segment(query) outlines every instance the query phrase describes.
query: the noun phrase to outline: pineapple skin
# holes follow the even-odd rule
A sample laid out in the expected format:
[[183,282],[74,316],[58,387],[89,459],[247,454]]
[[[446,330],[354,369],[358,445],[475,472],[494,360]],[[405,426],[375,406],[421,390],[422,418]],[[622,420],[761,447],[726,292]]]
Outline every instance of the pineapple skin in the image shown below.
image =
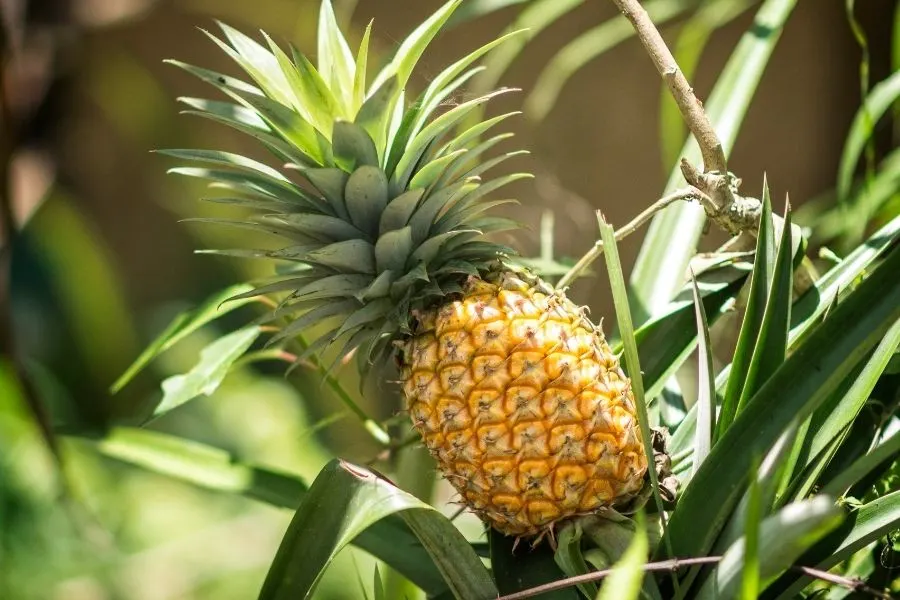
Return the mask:
[[471,510],[503,534],[526,537],[550,531],[556,522],[630,500],[642,487],[647,465],[630,384],[601,332],[574,303],[539,280],[527,281],[508,271],[484,280],[472,277],[466,282],[462,297],[417,315],[417,330],[401,347],[400,362],[404,394],[411,419],[441,470]]

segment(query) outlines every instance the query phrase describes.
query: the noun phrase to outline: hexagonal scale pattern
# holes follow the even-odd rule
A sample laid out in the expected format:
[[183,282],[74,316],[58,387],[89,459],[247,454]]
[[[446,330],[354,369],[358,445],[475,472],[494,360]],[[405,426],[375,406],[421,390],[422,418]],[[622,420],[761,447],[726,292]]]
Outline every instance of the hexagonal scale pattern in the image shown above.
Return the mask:
[[561,519],[594,511],[628,498],[640,490],[647,467],[630,384],[600,331],[586,318],[583,311],[559,292],[537,288],[510,274],[503,274],[493,283],[471,278],[462,297],[420,317],[418,329],[402,350],[403,388],[410,416],[440,468],[471,510],[504,534],[526,536],[540,533]]

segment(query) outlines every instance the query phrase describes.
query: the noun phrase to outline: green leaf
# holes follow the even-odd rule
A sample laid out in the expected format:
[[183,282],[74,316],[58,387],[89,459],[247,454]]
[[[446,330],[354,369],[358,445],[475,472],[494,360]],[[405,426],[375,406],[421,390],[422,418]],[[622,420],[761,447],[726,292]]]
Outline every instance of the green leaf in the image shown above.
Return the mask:
[[[380,298],[367,303],[347,317],[336,334],[332,335],[332,340],[336,340],[346,333],[380,320],[396,306],[389,298]],[[345,353],[339,353],[337,357],[342,358]]]
[[777,253],[772,264],[774,268],[753,352],[742,387],[737,409],[738,415],[750,399],[784,361],[787,348],[792,297],[793,254],[791,242],[790,211],[785,214],[783,232]]
[[[282,508],[296,510],[308,489],[307,485],[297,476],[238,461],[235,456],[221,449],[151,430],[132,428],[115,428],[102,438],[94,440],[86,439],[103,455],[211,490],[241,495]],[[352,543],[398,570],[428,593],[435,596],[447,591],[447,586],[425,549],[399,515],[391,515],[374,523],[353,539]]]
[[528,2],[528,0],[469,0],[456,11],[448,22],[447,29],[455,27],[487,15],[504,8]]
[[345,121],[336,121],[334,124],[332,142],[335,161],[345,171],[352,172],[359,167],[367,166],[378,167],[379,163],[378,154],[375,143],[365,128],[353,123]]
[[211,343],[201,351],[200,360],[188,373],[168,378],[162,382],[163,399],[153,412],[153,417],[158,417],[201,395],[209,396],[216,390],[224,379],[233,363],[245,353],[261,333],[260,327],[247,327],[228,334]]
[[841,293],[850,287],[852,283],[869,271],[870,267],[883,257],[886,252],[892,248],[900,237],[900,215],[877,231],[848,255],[837,265],[823,275],[792,307],[792,324],[790,334],[790,347],[792,348],[801,343],[806,336],[811,333]]
[[[776,246],[770,199],[767,186],[764,179],[762,204],[753,271],[750,282],[746,307],[732,361],[715,437],[721,437],[732,423],[737,413],[742,398],[750,398],[743,393],[752,367],[754,355],[761,356],[755,350],[760,344],[760,335],[768,298],[774,277]],[[747,391],[752,393],[756,388]]]
[[744,554],[744,562],[742,570],[741,600],[757,600],[760,590],[760,562],[759,557],[760,551],[759,540],[760,522],[762,518],[762,490],[756,475],[759,469],[755,464],[750,471],[750,484],[748,492],[747,508],[745,513]]
[[[510,132],[494,136],[458,155],[449,165],[436,181],[436,185],[447,185],[457,181],[462,177],[480,176],[481,174],[513,157],[527,155],[531,152],[520,150],[507,152],[486,160],[480,159],[481,155],[498,143],[514,136]],[[467,171],[468,166],[477,165]]]
[[[520,110],[506,113],[478,122],[466,129],[461,133],[446,143],[439,151],[439,153],[444,153],[467,147],[470,143],[475,142],[485,133],[498,124],[513,116],[521,114]],[[502,134],[506,138],[510,134]]]
[[273,130],[255,111],[245,106],[228,102],[215,101],[197,98],[182,97],[177,100],[194,109],[182,111],[182,114],[196,115],[228,126],[248,135],[257,140],[282,161],[302,165],[316,163],[311,158],[280,138],[273,135]]
[[381,519],[398,513],[419,539],[456,597],[475,600],[496,598],[498,593],[487,571],[468,543],[448,519],[429,506],[366,470],[335,459],[316,478],[295,514],[268,573],[260,595],[261,600],[309,598],[324,571],[339,551],[356,537]]
[[229,170],[212,169],[197,167],[177,167],[169,169],[168,173],[204,179],[214,181],[213,185],[224,184],[229,189],[241,190],[250,195],[258,196],[283,203],[286,209],[296,208],[297,204],[317,212],[326,212],[319,203],[299,190],[282,185],[265,176],[248,173],[239,173]]
[[448,243],[451,239],[466,234],[480,234],[480,231],[474,230],[457,230],[439,234],[429,238],[417,247],[413,253],[410,262],[415,263],[422,263],[426,265],[438,257],[443,246]]
[[[852,234],[848,239],[839,240],[843,247],[856,247],[856,237],[862,233],[860,227],[864,227],[868,220],[892,200],[900,187],[900,150],[894,150],[878,164],[876,172],[855,185],[847,202],[834,205],[827,210],[807,219],[814,241],[819,243],[826,242]],[[816,207],[811,202],[806,212],[812,212]]]
[[417,207],[425,192],[424,188],[405,192],[392,199],[381,214],[379,226],[379,233],[383,234],[389,231],[397,230],[406,226],[413,213]]
[[[582,4],[583,0],[535,0],[528,3],[518,14],[516,18],[505,30],[505,34],[523,30],[526,34],[517,36],[500,47],[489,55],[484,62],[486,69],[484,73],[476,82],[475,93],[482,93],[496,87],[512,64],[528,43],[556,21]],[[476,117],[480,120],[480,114]]]
[[375,246],[376,270],[380,272],[387,270],[392,270],[396,272],[403,272],[407,261],[412,251],[412,237],[411,228],[407,226],[397,230],[387,232],[379,237]]
[[291,290],[295,290],[309,281],[311,274],[304,274],[300,277],[290,277],[286,279],[279,279],[270,283],[249,289],[248,291],[238,294],[228,300],[233,301],[241,300],[245,298],[255,298],[267,294]]
[[[639,323],[662,309],[681,285],[682,275],[695,251],[705,218],[701,208],[693,204],[681,203],[667,208],[656,216],[650,226],[633,269],[631,279],[632,305]],[[728,61],[705,105],[706,110],[727,155],[733,144],[746,112],[786,21],[798,0],[766,0],[759,9],[752,24],[744,34]],[[681,154],[695,165],[701,158],[696,142],[692,138]],[[683,181],[680,169],[675,165],[663,195],[673,192]]]
[[[626,372],[630,377],[644,449],[647,459],[649,477],[657,511],[661,515],[665,514],[659,490],[659,484],[651,438],[651,424],[646,403],[641,369],[622,268],[619,258],[614,228],[604,220],[599,210],[597,214],[602,239],[605,250],[604,254],[620,333],[623,341]],[[671,543],[666,539],[666,548],[670,556],[675,557]],[[664,518],[661,522],[663,532],[667,531]]]
[[375,238],[378,233],[379,221],[383,212],[388,204],[388,183],[384,172],[376,166],[364,166],[355,170],[348,179],[344,195],[348,211],[352,222],[362,231]]
[[[832,498],[819,496],[810,500],[789,505],[777,513],[765,519],[760,526],[757,558],[759,565],[760,588],[764,590],[769,584],[788,568],[812,545],[840,524],[843,518],[843,511],[835,505]],[[730,547],[696,596],[697,600],[736,597],[742,580],[742,569],[746,558],[745,539],[741,538]]]
[[[516,200],[508,199],[504,200],[468,202],[468,197],[456,202],[451,209],[441,216],[431,229],[431,233],[436,234],[445,233],[454,229],[471,226],[473,219],[483,212],[491,210],[499,206],[510,204],[521,204]],[[538,265],[538,261],[545,266],[551,268],[558,268],[563,273],[567,271],[569,267],[565,267],[560,263],[551,259],[522,259],[521,257],[517,260],[533,260],[532,264]]]
[[[490,556],[492,571],[498,588],[502,594],[510,594],[541,585],[552,583],[566,577],[555,561],[553,552],[548,544],[540,544],[533,548],[522,548],[522,544],[517,544],[514,536],[505,536],[492,528],[487,533],[490,546]],[[570,587],[546,593],[538,597],[542,600],[578,600],[582,598],[576,588]]]
[[406,141],[417,134],[432,115],[434,111],[446,97],[477,72],[484,72],[485,68],[475,69],[463,74],[472,64],[495,48],[514,37],[526,33],[524,29],[506,33],[484,45],[460,59],[446,68],[431,81],[428,87],[416,103],[417,107],[415,122],[401,141],[404,147]]
[[810,467],[820,457],[830,458],[833,453],[827,451],[836,442],[853,423],[866,403],[888,363],[900,344],[900,320],[897,320],[888,331],[846,393],[839,397],[835,403],[822,405],[813,415],[801,456],[804,459],[798,470]]
[[710,548],[732,510],[744,485],[753,456],[767,451],[792,422],[802,422],[840,383],[855,366],[883,336],[900,314],[900,284],[895,275],[900,269],[900,248],[895,248],[878,267],[833,310],[826,321],[812,332],[807,340],[793,352],[748,403],[724,436],[717,441],[709,456],[683,493],[669,523],[669,536],[678,556],[701,556]]
[[396,278],[396,274],[390,270],[385,270],[380,273],[369,286],[355,296],[361,303],[374,298],[379,298],[389,295],[391,287]]
[[268,35],[263,32],[264,37],[281,70],[292,92],[294,108],[323,135],[327,138],[331,137],[333,124],[335,119],[346,116],[343,110],[322,77],[309,62],[306,58],[292,49],[295,58],[294,63]]
[[281,69],[275,56],[261,45],[239,31],[221,22],[217,22],[229,42],[230,46],[208,32],[203,31],[214,42],[246,72],[257,83],[267,96],[279,103],[287,106],[292,104],[292,96],[290,87]]
[[323,242],[331,242],[352,240],[365,237],[364,233],[349,223],[339,218],[326,215],[320,215],[305,213],[290,213],[271,217],[275,220],[280,221],[285,225],[300,233]]
[[611,573],[605,580],[597,596],[597,600],[637,600],[640,596],[644,574],[643,566],[646,562],[649,550],[643,514],[639,512],[636,517],[637,527],[628,548],[622,557],[614,566]]
[[232,168],[243,171],[248,171],[259,174],[276,183],[281,184],[292,193],[296,193],[294,184],[280,172],[262,163],[234,153],[213,150],[191,149],[168,149],[155,151],[160,154],[186,160],[205,162]]
[[349,221],[349,216],[344,199],[344,192],[349,175],[339,168],[309,168],[301,170],[304,176],[325,198],[333,209],[335,215]]
[[292,317],[289,323],[285,326],[267,342],[267,345],[274,344],[284,339],[292,338],[303,333],[306,329],[332,317],[344,318],[360,307],[359,303],[356,299],[337,300],[329,300],[305,312],[301,315]]
[[[589,572],[590,570],[582,552],[582,539],[583,533],[581,525],[577,519],[563,524],[557,535],[557,546],[554,556],[554,560],[567,577],[578,576]],[[577,586],[580,591],[587,597],[591,598],[595,597],[598,591],[598,585],[592,581]]]
[[378,565],[375,566],[373,587],[374,593],[374,600],[387,600],[385,594],[384,585],[381,577],[379,572]]
[[353,93],[353,104],[351,105],[349,113],[355,117],[366,99],[366,83],[367,67],[369,43],[372,29],[372,22],[371,19],[367,25],[361,40],[356,59],[356,68],[354,76]]
[[771,512],[774,498],[784,470],[784,465],[792,451],[794,436],[798,425],[794,424],[785,431],[768,451],[758,468],[754,464],[751,470],[751,489],[744,493],[743,497],[729,517],[728,521],[713,548],[713,554],[722,554],[745,533],[746,525],[754,500],[752,490],[754,486],[758,489],[761,517]]
[[472,110],[497,96],[514,90],[503,88],[488,93],[459,104],[436,118],[427,125],[414,137],[408,143],[391,177],[391,185],[394,190],[401,190],[406,189],[416,166],[428,147],[446,133]]
[[849,198],[854,175],[859,159],[868,140],[872,133],[871,125],[878,121],[900,96],[900,71],[891,74],[888,78],[874,86],[855,116],[847,136],[840,160],[836,190],[839,201]]
[[99,439],[87,439],[101,454],[151,471],[188,482],[199,487],[244,496],[282,507],[295,509],[307,488],[302,480],[293,475],[238,461],[226,451],[190,440],[147,429],[124,427],[115,427]]
[[[900,526],[900,491],[881,497],[858,508],[850,513],[841,527],[797,560],[799,564],[827,571]],[[807,577],[789,571],[773,587],[773,591],[781,592],[778,600],[787,600],[795,598],[811,580]]]
[[419,168],[408,184],[409,189],[429,188],[446,172],[450,164],[466,153],[466,149],[459,149],[431,161]]
[[341,103],[345,114],[351,114],[350,110],[353,103],[353,97],[356,65],[348,44],[337,24],[330,0],[323,0],[320,10],[318,28],[318,71],[323,77],[328,89],[332,90]]
[[822,493],[837,496],[842,496],[852,486],[869,475],[882,464],[900,454],[900,430],[889,438],[883,441],[872,449],[866,454],[860,457],[849,466],[837,475],[823,487]]
[[716,416],[716,399],[715,380],[712,351],[706,314],[695,276],[692,271],[692,284],[694,295],[694,303],[699,342],[698,351],[698,386],[696,430],[694,447],[692,472],[696,472],[709,453],[712,445]]
[[388,152],[386,140],[387,133],[386,128],[395,106],[399,103],[399,93],[396,77],[391,77],[377,87],[373,86],[373,90],[360,108],[354,119],[354,123],[364,129],[373,141],[378,152],[379,159],[386,165]]
[[[684,363],[697,343],[697,333],[691,289],[685,289],[664,311],[643,325],[635,332],[648,398],[653,399],[661,393],[667,379]],[[710,325],[714,324],[728,309],[730,303],[740,291],[749,274],[749,269],[744,265],[724,264],[705,273],[697,273],[698,284]]]
[[416,208],[408,223],[412,227],[413,241],[414,245],[417,246],[428,240],[430,231],[438,214],[449,205],[478,188],[478,183],[470,181],[463,181],[435,191],[424,199]]
[[[287,82],[283,83],[287,92],[270,96],[261,95],[259,90],[245,83],[216,72],[186,64],[179,61],[168,61],[216,87],[237,102],[256,112],[264,121],[268,127],[308,158],[304,161],[325,164],[325,156],[319,136],[314,127],[298,113],[290,107],[291,96]],[[227,48],[221,41],[214,37],[210,36],[220,47]],[[277,61],[271,57],[277,71]]]
[[135,361],[113,384],[109,390],[114,394],[118,392],[155,358],[195,331],[212,321],[242,306],[254,301],[254,298],[246,298],[221,305],[234,296],[251,290],[252,286],[245,284],[240,284],[225,289],[208,298],[196,308],[179,314],[166,328],[140,355]]
[[375,274],[375,251],[374,246],[365,240],[357,239],[352,239],[331,244],[320,249],[308,252],[304,258],[306,262],[331,268],[343,273],[350,273]]
[[395,77],[397,81],[397,89],[404,89],[415,66],[424,51],[462,1],[463,0],[450,0],[443,5],[433,14],[404,39],[391,61],[376,77],[371,86],[374,90],[391,77]]

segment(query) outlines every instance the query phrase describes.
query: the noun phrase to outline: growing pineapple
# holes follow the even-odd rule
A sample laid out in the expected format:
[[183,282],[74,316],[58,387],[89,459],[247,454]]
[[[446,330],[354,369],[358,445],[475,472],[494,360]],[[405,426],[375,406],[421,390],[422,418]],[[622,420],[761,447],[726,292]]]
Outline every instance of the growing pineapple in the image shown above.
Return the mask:
[[528,536],[544,532],[558,521],[626,501],[641,489],[647,465],[628,381],[600,331],[566,295],[504,260],[511,251],[485,240],[485,234],[516,226],[510,221],[485,214],[504,201],[487,200],[489,193],[523,175],[484,179],[485,173],[517,152],[485,160],[482,155],[508,135],[486,135],[510,115],[490,118],[453,134],[466,115],[504,89],[441,110],[446,100],[480,69],[471,65],[506,38],[495,40],[443,70],[414,102],[406,102],[405,89],[416,60],[461,0],[448,2],[404,41],[391,62],[372,78],[367,72],[368,28],[356,53],[350,51],[327,0],[322,5],[317,67],[297,51],[288,54],[266,36],[264,46],[225,25],[223,40],[214,39],[253,83],[176,62],[225,93],[230,102],[184,99],[194,113],[228,124],[255,137],[288,167],[280,171],[239,155],[207,151],[173,151],[175,156],[212,164],[210,169],[184,168],[175,171],[209,179],[229,193],[228,202],[254,210],[254,216],[236,224],[271,233],[283,243],[275,249],[243,249],[229,253],[276,259],[289,265],[251,294],[278,294],[279,302],[271,317],[286,320],[280,339],[303,334],[310,343],[306,352],[335,363],[353,350],[363,371],[394,358],[400,368],[403,394],[410,417],[442,471],[470,509],[504,534]]

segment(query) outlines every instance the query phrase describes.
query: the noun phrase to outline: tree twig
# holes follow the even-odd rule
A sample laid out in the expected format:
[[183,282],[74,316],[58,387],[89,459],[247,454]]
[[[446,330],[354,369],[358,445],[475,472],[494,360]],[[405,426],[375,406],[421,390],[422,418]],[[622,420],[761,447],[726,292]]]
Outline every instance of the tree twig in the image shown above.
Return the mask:
[[[586,583],[600,581],[614,573],[614,568],[610,568],[576,576],[569,577],[507,595],[499,596],[496,600],[522,600],[551,592]],[[864,593],[879,599],[888,600],[892,598],[889,594],[866,585],[862,580],[848,578],[814,568],[793,565],[792,569],[810,577],[857,592]],[[718,563],[722,560],[723,556],[707,556],[709,557],[677,558],[643,564],[642,568],[643,572],[673,572],[685,567]]]
[[[697,141],[705,167],[699,170],[682,157],[681,166],[682,173],[687,183],[705,194],[705,198],[701,197],[701,203],[708,218],[732,236],[740,236],[739,243],[752,248],[753,241],[739,234],[746,232],[755,236],[757,232],[762,203],[758,198],[740,195],[739,190],[741,180],[727,169],[727,162],[722,145],[701,102],[697,97],[652,20],[638,0],[611,0],[632,24],[637,35],[672,95],[686,124]],[[805,261],[798,271],[799,275],[794,282],[794,291],[800,296],[816,281],[817,276],[809,261]]]
[[702,105],[646,11],[637,0],[612,0],[621,12],[633,25],[638,37],[670,91],[688,127],[697,139],[704,162],[704,172],[716,171],[723,173],[727,172],[727,163],[722,145]]
[[891,600],[893,596],[881,590],[876,589],[866,585],[864,581],[858,578],[848,578],[837,575],[830,572],[803,566],[796,566],[792,569],[810,577],[857,592],[864,593],[883,600]]
[[[652,218],[657,212],[678,201],[697,201],[704,205],[712,201],[703,192],[693,186],[680,189],[656,201],[627,224],[616,230],[615,239],[618,241],[633,233]],[[603,254],[603,244],[602,240],[597,240],[589,251],[583,255],[575,265],[557,282],[556,287],[562,289],[569,285]]]

